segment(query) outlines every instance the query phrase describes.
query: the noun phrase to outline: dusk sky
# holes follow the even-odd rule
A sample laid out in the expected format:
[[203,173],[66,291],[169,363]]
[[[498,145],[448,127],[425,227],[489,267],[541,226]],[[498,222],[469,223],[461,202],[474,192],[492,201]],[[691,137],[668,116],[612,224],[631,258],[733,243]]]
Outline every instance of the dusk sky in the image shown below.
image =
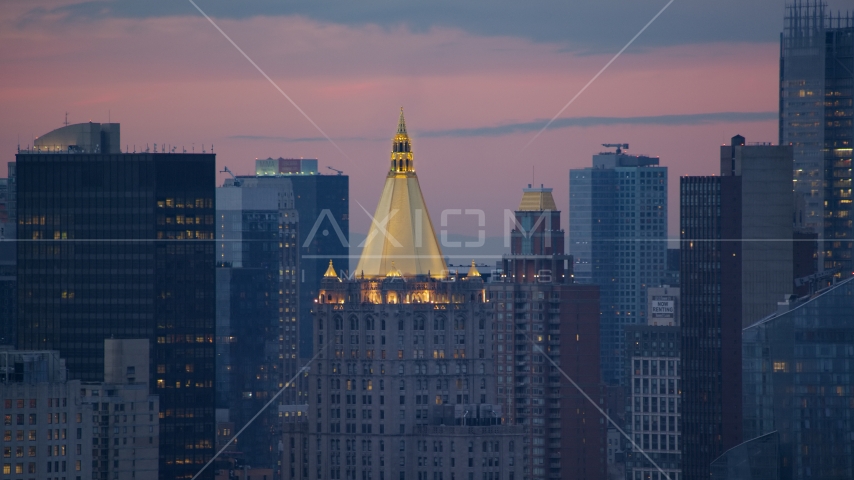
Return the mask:
[[[34,137],[61,126],[67,111],[69,123],[114,121],[122,123],[122,144],[139,150],[157,143],[199,150],[214,145],[219,170],[226,165],[237,174],[252,174],[256,157],[316,157],[324,174],[330,165],[350,175],[352,231],[364,233],[370,222],[358,204],[373,213],[388,166],[390,147],[400,106],[404,106],[422,188],[436,228],[443,208],[485,209],[489,235],[501,234],[504,208],[517,208],[522,188],[532,181],[552,188],[565,220],[568,207],[568,169],[588,166],[602,143],[630,143],[630,153],[658,156],[670,172],[669,234],[678,236],[678,176],[716,174],[718,147],[736,133],[751,141],[777,142],[779,35],[783,25],[784,3],[778,0],[700,2],[677,0],[535,141],[527,143],[668,1],[539,0],[535,1],[298,0],[254,1],[194,0],[341,149],[328,142],[187,0],[151,1],[4,0],[0,16],[0,152],[12,162],[17,143],[26,148]],[[458,233],[474,232],[475,216],[451,225]],[[835,12],[845,1],[827,2]]]

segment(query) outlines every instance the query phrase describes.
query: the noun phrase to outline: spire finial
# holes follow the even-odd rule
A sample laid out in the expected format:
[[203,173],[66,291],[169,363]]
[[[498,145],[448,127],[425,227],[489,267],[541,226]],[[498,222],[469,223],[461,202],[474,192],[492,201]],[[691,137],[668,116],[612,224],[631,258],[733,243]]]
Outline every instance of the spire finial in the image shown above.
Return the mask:
[[397,134],[407,134],[405,122],[404,115],[403,107],[401,105],[399,121],[397,130]]

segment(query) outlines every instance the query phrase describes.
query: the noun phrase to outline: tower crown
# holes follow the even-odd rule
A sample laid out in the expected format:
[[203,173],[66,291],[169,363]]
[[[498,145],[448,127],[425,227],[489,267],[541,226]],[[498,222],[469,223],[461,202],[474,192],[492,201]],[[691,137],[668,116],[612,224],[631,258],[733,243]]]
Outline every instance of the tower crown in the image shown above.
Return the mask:
[[412,162],[412,154],[402,109],[394,138],[390,169],[366,239],[363,243],[364,247],[356,269],[359,275],[366,278],[429,276],[438,278],[446,273],[446,266],[429,215]]
[[415,172],[411,142],[408,136],[404,116],[403,107],[401,107],[397,131],[393,139],[391,157],[391,161],[389,175],[394,175],[404,173]]

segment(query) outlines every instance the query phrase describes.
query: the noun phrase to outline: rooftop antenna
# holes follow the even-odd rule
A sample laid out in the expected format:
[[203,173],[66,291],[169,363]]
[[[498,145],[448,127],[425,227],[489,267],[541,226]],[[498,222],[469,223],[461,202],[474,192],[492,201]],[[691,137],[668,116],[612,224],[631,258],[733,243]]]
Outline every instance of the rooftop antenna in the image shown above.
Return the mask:
[[68,120],[68,112],[65,112],[65,118],[64,125],[67,126],[69,125]]
[[336,169],[330,166],[327,166],[327,168],[336,172],[337,172],[337,175],[340,176],[343,174],[343,171]]

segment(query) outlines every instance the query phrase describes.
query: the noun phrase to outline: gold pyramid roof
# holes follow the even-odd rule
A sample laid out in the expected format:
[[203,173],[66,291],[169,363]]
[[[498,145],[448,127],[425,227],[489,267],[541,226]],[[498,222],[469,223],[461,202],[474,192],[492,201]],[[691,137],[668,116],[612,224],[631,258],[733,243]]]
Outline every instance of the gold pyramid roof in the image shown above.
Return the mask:
[[330,259],[328,268],[327,269],[323,276],[325,278],[338,278],[338,276],[335,271],[333,264],[333,261]]
[[411,142],[407,133],[402,107],[397,130],[393,140],[390,169],[366,239],[363,243],[363,249],[355,273],[369,278],[401,275],[407,277],[418,275],[429,275],[437,278],[443,276],[446,266],[424,200],[415,170]]
[[523,189],[523,194],[518,211],[534,211],[557,210],[556,204],[552,195],[552,188],[531,188],[530,183],[528,188]]

